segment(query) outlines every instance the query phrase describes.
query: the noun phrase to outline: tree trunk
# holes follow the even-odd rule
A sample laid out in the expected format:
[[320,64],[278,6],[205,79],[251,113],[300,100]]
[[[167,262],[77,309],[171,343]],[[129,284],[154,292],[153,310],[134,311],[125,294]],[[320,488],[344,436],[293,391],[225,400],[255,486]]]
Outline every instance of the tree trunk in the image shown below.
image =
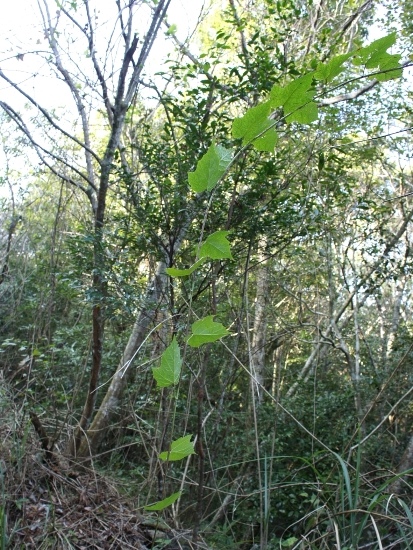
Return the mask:
[[148,335],[150,325],[156,322],[158,309],[162,300],[165,290],[166,279],[164,262],[159,262],[156,274],[150,282],[147,289],[145,303],[135,323],[121,359],[104,398],[89,428],[81,434],[81,440],[76,449],[72,442],[68,452],[80,458],[90,457],[95,454],[112,420],[118,409],[123,392],[128,382],[131,372],[131,368],[139,350]]
[[404,484],[404,480],[405,476],[401,474],[413,468],[413,433],[410,437],[408,444],[403,455],[400,463],[397,469],[397,473],[399,476],[389,487],[389,492],[398,495],[402,494],[402,487]]
[[268,268],[265,260],[263,254],[260,254],[258,259],[260,262],[257,273],[257,286],[255,304],[255,310],[252,341],[250,353],[250,365],[251,371],[255,379],[255,383],[257,395],[257,403],[261,405],[263,397],[263,388],[265,380],[265,352],[267,321],[265,308],[268,295]]

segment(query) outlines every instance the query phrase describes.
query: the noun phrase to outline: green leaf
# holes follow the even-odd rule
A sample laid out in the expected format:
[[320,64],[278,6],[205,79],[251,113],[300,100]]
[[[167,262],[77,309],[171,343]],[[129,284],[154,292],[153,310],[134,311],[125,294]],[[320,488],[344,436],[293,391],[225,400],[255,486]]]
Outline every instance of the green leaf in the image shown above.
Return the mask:
[[382,60],[379,67],[380,71],[385,71],[385,72],[373,76],[373,77],[382,82],[401,77],[403,73],[403,69],[400,65],[400,55],[393,55],[387,54],[387,58]]
[[201,258],[196,262],[189,268],[185,269],[169,268],[166,269],[166,272],[169,276],[174,277],[182,277],[191,275],[198,267],[206,261],[205,257]]
[[293,536],[291,537],[290,537],[281,543],[281,546],[284,547],[292,547],[299,539]]
[[192,324],[192,334],[188,340],[188,344],[192,347],[199,347],[204,344],[216,341],[223,337],[228,335],[229,331],[221,324],[213,321],[213,316],[208,316]]
[[384,73],[383,74],[375,75],[371,75],[371,78],[375,78],[380,81],[387,81],[402,76],[403,70],[400,64],[401,55],[395,54],[389,54],[387,51],[390,47],[394,45],[397,37],[396,32],[392,32],[391,34],[376,40],[367,46],[356,51],[354,55],[353,64],[358,66],[364,64],[366,69],[373,69],[377,68]]
[[179,499],[182,493],[181,491],[174,493],[168,497],[151,505],[148,505],[144,507],[145,510],[152,511],[158,511],[162,510],[168,506],[169,506]]
[[218,259],[223,259],[227,258],[232,259],[230,248],[230,244],[226,238],[229,232],[230,231],[218,231],[208,236],[206,240],[201,246],[199,250],[199,255],[201,259],[205,258]]
[[188,177],[189,184],[192,190],[198,193],[200,193],[206,190],[210,191],[216,186],[220,179],[227,169],[233,158],[232,151],[227,149],[222,146],[212,143],[208,150],[198,162],[195,172],[189,172]]
[[194,443],[190,441],[192,435],[190,434],[176,440],[171,443],[171,450],[169,451],[160,453],[159,456],[160,459],[166,461],[174,461],[183,459],[192,454],[195,454],[194,447]]
[[157,383],[158,388],[168,387],[177,384],[179,380],[182,365],[182,361],[180,355],[180,350],[175,337],[174,337],[171,343],[162,354],[160,367],[153,368],[153,375]]
[[325,165],[325,156],[323,152],[320,152],[318,156],[318,169],[320,173],[323,169]]
[[207,258],[216,259],[223,259],[227,258],[232,259],[230,248],[230,244],[226,238],[229,232],[227,231],[218,231],[209,236],[206,240],[200,247],[198,253],[200,257],[191,267],[185,269],[169,268],[166,269],[166,273],[172,277],[183,277],[191,275],[197,268],[205,262]]
[[[243,145],[251,143],[258,151],[273,151],[278,138],[276,131],[270,127],[274,125],[274,121],[269,118],[272,111],[270,101],[251,108],[241,117],[234,120],[232,127],[232,134],[234,138],[242,138]],[[264,132],[262,136],[259,135]]]
[[314,74],[314,78],[318,80],[329,82],[334,79],[337,75],[341,73],[344,69],[343,65],[348,58],[354,54],[350,52],[348,53],[336,56],[327,63],[322,63],[317,66],[317,70]]
[[173,35],[175,34],[177,30],[177,25],[175,24],[171,24],[173,25],[170,25],[166,33],[166,35]]
[[299,109],[297,111],[286,117],[286,122],[291,122],[295,121],[301,124],[310,124],[318,119],[318,108],[315,102],[311,102]]
[[359,49],[355,52],[354,57],[353,63],[356,65],[360,65],[369,63],[369,61],[376,63],[376,64],[372,66],[379,66],[381,56],[385,54],[388,48],[394,45],[396,41],[396,32],[392,32],[392,33],[384,37],[382,37],[374,41],[370,44],[364,47]]
[[314,96],[315,92],[312,86],[312,81],[315,74],[311,72],[296,79],[284,87],[274,85],[270,93],[270,103],[273,108],[283,107],[285,117],[287,122],[298,122],[304,124],[308,124],[318,119],[318,112],[317,105],[311,100]]

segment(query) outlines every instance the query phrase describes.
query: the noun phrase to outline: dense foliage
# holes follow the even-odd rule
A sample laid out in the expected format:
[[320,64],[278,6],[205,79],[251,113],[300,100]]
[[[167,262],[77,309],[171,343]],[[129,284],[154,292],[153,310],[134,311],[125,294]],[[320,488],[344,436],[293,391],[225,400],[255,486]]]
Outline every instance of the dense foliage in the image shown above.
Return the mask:
[[[387,6],[338,2],[229,2],[219,8],[212,8],[196,33],[196,44],[181,45],[172,26],[166,32],[178,50],[152,79],[136,78],[137,93],[122,96],[120,85],[113,92],[113,106],[97,90],[107,76],[83,81],[83,58],[77,67],[77,51],[66,50],[73,76],[63,73],[57,51],[68,47],[62,35],[48,29],[51,58],[75,98],[76,111],[71,131],[56,133],[66,125],[64,112],[43,113],[43,127],[26,104],[20,115],[4,101],[1,129],[4,162],[1,176],[0,361],[5,381],[22,410],[40,420],[47,433],[48,448],[110,475],[147,511],[158,511],[168,520],[192,529],[194,545],[201,532],[213,548],[407,548],[412,543],[411,484],[405,472],[413,467],[411,297],[412,244],[411,99],[402,75],[410,45],[408,7],[401,4],[378,39],[370,30]],[[96,64],[89,1],[59,3],[69,29],[81,30],[89,38],[87,59]],[[80,123],[84,98],[90,103],[90,117],[79,139]],[[133,2],[118,11],[132,17]],[[27,170],[37,152],[41,164]],[[130,25],[119,18],[126,39]],[[120,79],[130,69],[120,61]],[[0,74],[9,83],[6,68]]]

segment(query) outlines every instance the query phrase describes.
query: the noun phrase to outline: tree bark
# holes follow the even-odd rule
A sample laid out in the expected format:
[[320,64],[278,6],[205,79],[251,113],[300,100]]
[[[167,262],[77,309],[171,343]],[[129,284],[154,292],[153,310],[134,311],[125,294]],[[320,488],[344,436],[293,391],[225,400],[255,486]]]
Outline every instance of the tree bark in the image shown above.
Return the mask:
[[260,262],[257,272],[255,311],[253,329],[253,334],[250,353],[250,364],[251,370],[255,379],[255,383],[257,395],[257,405],[261,404],[263,399],[263,390],[265,379],[265,352],[267,325],[266,308],[266,304],[268,297],[268,270],[267,261],[264,257],[263,253],[260,253],[258,260]]
[[343,318],[344,314],[352,304],[354,298],[363,286],[370,285],[359,300],[358,306],[359,310],[363,307],[367,299],[372,293],[376,287],[376,283],[372,283],[371,279],[374,274],[379,271],[384,260],[392,250],[396,247],[407,230],[409,225],[413,218],[413,208],[407,214],[397,230],[387,242],[381,254],[374,264],[369,268],[364,276],[360,277],[359,281],[355,284],[353,290],[349,292],[347,297],[344,301],[341,306],[337,307],[337,311],[330,320],[329,324],[322,334],[320,330],[320,337],[313,347],[311,353],[296,380],[291,386],[286,394],[287,399],[292,397],[295,393],[300,384],[311,370],[314,362],[319,354],[326,345],[331,346],[332,342],[331,338],[334,333],[334,327],[338,327],[341,331],[353,317],[353,312]]
[[413,468],[413,433],[410,438],[397,470],[398,477],[389,487],[389,492],[398,495],[402,494],[402,489],[404,484],[405,476],[403,473]]
[[[82,441],[82,436],[87,430],[94,412],[102,363],[104,338],[106,296],[104,234],[107,198],[115,153],[119,149],[127,111],[132,103],[135,96],[141,75],[160,26],[166,15],[170,0],[161,0],[153,10],[151,23],[135,61],[139,40],[132,26],[134,1],[126,9],[128,15],[126,24],[123,19],[123,11],[118,3],[119,17],[116,24],[120,25],[124,42],[124,53],[120,63],[117,80],[112,99],[109,98],[108,83],[100,66],[95,49],[95,34],[88,0],[83,3],[87,21],[86,25],[63,7],[59,11],[87,38],[88,50],[99,85],[109,125],[109,136],[101,158],[93,149],[91,138],[92,134],[85,104],[85,95],[81,93],[77,82],[64,60],[66,54],[59,43],[60,32],[58,28],[60,17],[50,10],[48,0],[42,0],[38,5],[43,22],[44,32],[49,44],[55,70],[61,75],[73,98],[82,127],[83,141],[64,130],[44,108],[33,97],[12,81],[0,70],[0,76],[10,84],[40,111],[46,122],[54,129],[83,149],[85,158],[86,174],[77,169],[77,161],[67,162],[64,157],[54,154],[52,144],[49,150],[41,146],[32,135],[19,114],[2,101],[0,105],[13,119],[22,131],[28,136],[40,158],[56,174],[84,191],[91,205],[94,220],[92,285],[93,295],[92,322],[92,364],[90,372],[88,392],[77,430],[70,446],[72,453],[85,454],[86,441]],[[151,317],[147,319],[145,309],[138,320],[131,337],[131,343],[139,341]],[[67,168],[75,173],[82,183],[75,182],[72,177],[63,176]],[[49,156],[56,165],[62,165],[62,169],[52,166],[46,161]],[[125,361],[129,360],[127,346]],[[95,428],[99,431],[99,418]],[[109,410],[113,406],[109,398]],[[123,382],[117,385],[122,388]]]
[[88,430],[82,433],[82,438],[76,449],[72,446],[70,450],[79,458],[88,458],[95,454],[105,435],[107,429],[118,410],[121,398],[129,380],[131,372],[131,368],[139,350],[148,335],[151,325],[155,323],[157,318],[157,311],[164,295],[166,278],[164,262],[159,262],[156,274],[150,282],[147,289],[145,302],[136,321],[120,361],[104,398]]

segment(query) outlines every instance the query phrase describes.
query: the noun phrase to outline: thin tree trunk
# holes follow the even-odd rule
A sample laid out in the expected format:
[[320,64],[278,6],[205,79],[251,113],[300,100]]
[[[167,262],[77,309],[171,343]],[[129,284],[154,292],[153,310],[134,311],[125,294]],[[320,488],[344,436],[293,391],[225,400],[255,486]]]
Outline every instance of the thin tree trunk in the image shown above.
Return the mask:
[[413,433],[410,438],[400,463],[397,469],[397,473],[399,476],[389,487],[389,492],[399,495],[402,493],[402,488],[404,484],[404,480],[405,476],[401,474],[413,468]]
[[268,266],[263,254],[258,255],[260,263],[257,272],[257,278],[254,321],[253,328],[253,334],[251,347],[250,366],[255,379],[258,405],[262,403],[263,397],[263,388],[265,380],[265,350],[267,326],[266,309],[266,303],[268,299]]
[[9,268],[9,258],[10,254],[13,235],[15,231],[19,221],[20,221],[21,217],[13,214],[11,222],[8,229],[7,241],[6,248],[6,252],[4,257],[4,261],[0,276],[0,285],[4,282],[8,274]]
[[404,276],[398,283],[394,299],[392,321],[389,334],[387,339],[386,352],[386,359],[385,363],[386,367],[390,359],[393,350],[393,346],[399,327],[400,323],[401,309],[403,297],[405,296],[406,276]]
[[124,106],[115,109],[115,116],[102,164],[99,189],[97,200],[97,207],[95,215],[94,234],[93,269],[93,281],[92,285],[94,302],[92,313],[92,363],[89,380],[89,389],[75,437],[75,450],[77,450],[80,443],[82,433],[86,430],[93,415],[97,395],[97,391],[102,364],[104,334],[105,324],[105,309],[107,294],[107,286],[105,278],[105,260],[103,231],[105,224],[106,203],[112,162],[120,141],[126,110]]
[[159,262],[157,272],[149,284],[147,289],[145,303],[137,319],[119,364],[104,398],[88,430],[83,432],[83,436],[77,449],[70,448],[78,458],[92,457],[96,452],[114,415],[118,410],[123,392],[128,382],[131,372],[132,365],[141,346],[144,342],[150,329],[150,325],[157,321],[157,311],[165,291],[165,262]]
[[[334,315],[321,338],[315,344],[310,355],[302,369],[298,375],[296,380],[289,389],[286,395],[287,398],[292,397],[295,393],[301,382],[312,369],[314,361],[324,346],[331,345],[331,336],[334,332],[334,327],[339,327],[341,331],[353,317],[352,312],[342,320],[344,314],[351,305],[355,295],[358,293],[363,286],[367,285],[371,278],[381,267],[384,259],[388,256],[389,252],[395,248],[407,230],[409,224],[413,218],[413,209],[408,212],[398,229],[388,241],[380,257],[370,268],[367,272],[358,282]],[[368,297],[377,286],[371,283],[370,287],[359,301],[358,306],[360,310],[366,302]]]

